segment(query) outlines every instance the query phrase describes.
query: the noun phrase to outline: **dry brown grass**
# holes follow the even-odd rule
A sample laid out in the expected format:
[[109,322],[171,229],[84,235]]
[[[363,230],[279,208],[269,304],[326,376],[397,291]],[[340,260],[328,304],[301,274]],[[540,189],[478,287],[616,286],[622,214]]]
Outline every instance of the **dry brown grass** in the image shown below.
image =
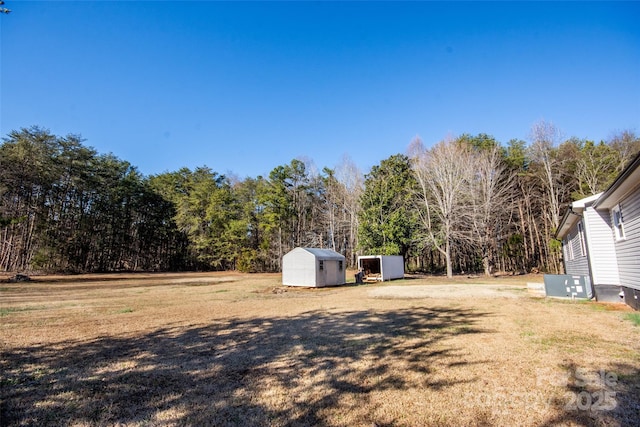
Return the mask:
[[[1,425],[125,425],[390,426],[508,425],[535,426],[637,425],[640,418],[640,328],[625,318],[629,310],[622,306],[530,298],[525,289],[526,281],[541,281],[540,277],[507,277],[488,281],[478,278],[415,278],[383,284],[317,289],[283,288],[278,275],[226,273],[202,274],[148,274],[45,277],[29,283],[0,283],[2,352],[0,381],[2,388]],[[453,293],[439,285],[469,284]],[[403,286],[402,292],[388,293],[388,286]]]

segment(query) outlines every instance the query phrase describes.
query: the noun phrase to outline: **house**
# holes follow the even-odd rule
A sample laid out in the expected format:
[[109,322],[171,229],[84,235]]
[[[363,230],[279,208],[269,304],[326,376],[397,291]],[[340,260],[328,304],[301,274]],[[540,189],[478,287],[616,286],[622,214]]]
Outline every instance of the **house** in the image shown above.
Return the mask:
[[363,272],[365,281],[384,281],[396,279],[400,279],[404,277],[404,258],[400,256],[374,255],[358,256],[358,267]]
[[593,204],[602,193],[573,202],[563,218],[555,237],[562,241],[565,272],[569,275],[585,276],[591,285],[598,300],[611,301],[620,301],[619,294],[621,290],[618,273],[614,242],[608,211],[598,211],[593,208]]
[[304,248],[299,247],[294,249],[283,256],[282,269],[282,281],[284,285],[291,286],[318,287],[341,285],[346,283],[346,278],[345,257],[342,255],[330,249]]
[[622,295],[627,304],[640,311],[640,152],[635,158],[622,172],[608,189],[601,193],[573,202],[564,216],[555,237],[562,242],[565,270],[567,274],[582,275],[590,279],[596,298],[601,301],[620,300]]

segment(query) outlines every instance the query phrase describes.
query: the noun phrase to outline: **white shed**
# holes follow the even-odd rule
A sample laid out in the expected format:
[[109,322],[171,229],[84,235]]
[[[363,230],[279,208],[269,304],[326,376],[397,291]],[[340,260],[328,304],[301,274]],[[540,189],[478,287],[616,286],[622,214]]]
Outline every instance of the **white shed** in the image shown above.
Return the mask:
[[296,248],[283,256],[282,269],[282,281],[284,285],[291,286],[319,287],[341,285],[346,283],[345,257],[331,249],[307,248]]
[[404,260],[402,256],[372,255],[358,256],[358,268],[363,271],[365,281],[385,281],[404,278]]

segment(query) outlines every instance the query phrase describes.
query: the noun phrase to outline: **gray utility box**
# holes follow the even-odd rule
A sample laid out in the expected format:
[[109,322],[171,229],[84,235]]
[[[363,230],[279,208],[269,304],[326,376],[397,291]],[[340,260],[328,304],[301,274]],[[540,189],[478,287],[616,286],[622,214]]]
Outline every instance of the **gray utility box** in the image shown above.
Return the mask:
[[550,297],[555,297],[575,299],[589,299],[593,298],[593,292],[589,277],[582,275],[558,275],[544,274],[544,282],[546,295]]

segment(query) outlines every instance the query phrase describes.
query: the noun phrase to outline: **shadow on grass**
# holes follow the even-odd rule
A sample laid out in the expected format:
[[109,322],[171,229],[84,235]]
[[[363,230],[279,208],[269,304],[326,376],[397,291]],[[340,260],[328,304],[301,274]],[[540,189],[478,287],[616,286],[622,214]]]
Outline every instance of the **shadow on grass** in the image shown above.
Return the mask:
[[640,423],[640,367],[626,364],[612,363],[596,370],[582,368],[572,361],[568,361],[563,367],[567,375],[565,380],[560,383],[564,388],[562,397],[554,399],[550,403],[556,415],[544,422],[540,427],[551,427],[559,425],[573,425],[589,427],[594,426],[608,426],[637,427]]
[[406,390],[412,387],[446,388],[457,382],[430,383],[428,377],[438,360],[457,351],[440,343],[446,337],[486,332],[475,326],[479,318],[487,314],[471,310],[444,308],[415,308],[390,311],[360,311],[337,313],[314,311],[291,317],[270,317],[230,320],[209,325],[162,329],[137,337],[105,337],[90,341],[51,346],[34,346],[14,349],[2,354],[2,425],[112,425],[117,423],[148,425],[324,425],[334,409],[354,415],[358,421],[370,425],[374,423],[368,401],[371,392],[385,390]]

